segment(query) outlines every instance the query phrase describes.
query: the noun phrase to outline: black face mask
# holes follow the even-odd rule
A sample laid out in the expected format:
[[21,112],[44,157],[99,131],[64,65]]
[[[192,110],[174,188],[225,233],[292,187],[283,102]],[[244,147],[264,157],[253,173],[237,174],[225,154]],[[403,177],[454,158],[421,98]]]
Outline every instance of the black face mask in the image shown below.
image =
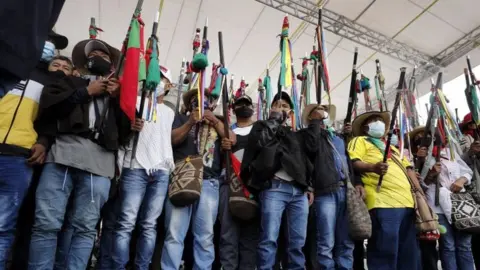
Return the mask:
[[58,78],[56,79],[61,79],[65,77],[66,77],[66,75],[63,71],[59,70],[55,70],[57,71],[50,71],[50,73],[52,76],[53,77]]
[[100,56],[94,56],[89,58],[88,59],[87,64],[87,68],[93,75],[104,76],[108,74],[111,70],[111,63],[104,59]]
[[234,111],[236,116],[240,118],[250,118],[253,114],[254,112],[252,108],[246,107],[239,107],[241,108],[236,108]]

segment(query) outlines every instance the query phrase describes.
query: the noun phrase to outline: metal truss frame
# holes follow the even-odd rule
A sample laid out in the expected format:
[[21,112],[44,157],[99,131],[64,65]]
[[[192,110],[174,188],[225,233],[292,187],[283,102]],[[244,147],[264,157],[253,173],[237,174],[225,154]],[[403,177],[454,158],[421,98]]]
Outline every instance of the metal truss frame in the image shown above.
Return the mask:
[[[445,67],[451,64],[460,58],[464,56],[474,49],[480,46],[480,25],[473,30],[452,44],[435,56],[435,58],[439,61],[437,66],[428,65],[418,66],[415,78],[417,82],[421,82],[433,76],[441,70],[440,66]],[[398,84],[398,82],[389,88],[385,90],[385,94],[387,102],[392,102],[395,98],[396,93],[395,88]],[[407,78],[411,78],[411,72],[407,77]]]
[[[422,65],[432,65],[436,66],[438,61],[433,57],[403,43],[397,41],[373,30],[359,24],[341,15],[324,8],[322,11],[322,22],[324,30],[331,32],[339,36],[355,42],[359,44],[404,62],[419,66]],[[256,1],[310,23],[316,25],[318,21],[318,13],[311,14],[318,9],[317,5],[310,0],[254,0]]]
[[[446,48],[435,56],[431,56],[416,49],[359,24],[341,15],[324,8],[322,11],[322,21],[324,29],[346,39],[350,40],[371,49],[417,67],[415,76],[417,84],[433,76],[440,71],[475,48],[480,46],[480,26],[476,28]],[[310,0],[254,0],[256,1],[310,23],[316,25],[318,21],[318,13],[311,13],[319,8]],[[392,102],[395,98],[397,82],[386,89],[385,92],[387,102]],[[413,76],[409,73],[406,78]],[[360,112],[365,109],[358,108]],[[375,104],[374,108],[379,105]]]

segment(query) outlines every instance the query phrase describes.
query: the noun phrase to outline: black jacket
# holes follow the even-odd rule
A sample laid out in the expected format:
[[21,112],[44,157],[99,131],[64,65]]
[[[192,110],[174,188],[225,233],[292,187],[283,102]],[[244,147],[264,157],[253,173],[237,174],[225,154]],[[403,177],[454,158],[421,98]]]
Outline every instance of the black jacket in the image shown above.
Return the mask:
[[[312,186],[315,191],[315,195],[319,195],[331,192],[333,192],[339,188],[341,182],[340,175],[337,171],[334,159],[334,150],[328,141],[329,139],[329,132],[321,128],[319,124],[312,124],[308,127],[297,132],[301,138],[300,142],[303,149],[302,151],[306,153],[309,161],[313,166],[311,177]],[[345,152],[347,159],[347,164],[349,173],[349,177],[353,185],[361,184],[361,178],[354,174],[353,167],[346,149]],[[340,134],[335,134],[342,138],[344,137]]]
[[241,178],[246,180],[247,186],[251,192],[255,194],[262,190],[269,188],[274,174],[282,168],[292,177],[297,185],[306,190],[310,186],[308,177],[311,173],[312,168],[300,146],[299,140],[299,136],[288,128],[281,125],[276,120],[267,120],[265,121],[257,121],[253,126],[248,138],[248,143],[245,149],[241,167]]
[[40,101],[40,106],[39,119],[35,124],[35,128],[48,137],[53,138],[59,134],[73,134],[91,139],[106,149],[112,151],[117,150],[119,146],[127,144],[132,134],[130,126],[130,121],[120,108],[118,98],[110,98],[109,106],[109,110],[105,119],[98,139],[94,139],[92,130],[89,127],[89,104],[91,99],[86,89],[88,85],[89,81],[85,79],[72,76],[70,76],[44,87]]
[[65,1],[66,0],[0,0],[0,74],[5,72],[15,76],[21,79],[26,79],[37,64],[41,57],[45,42],[49,34],[56,22]]

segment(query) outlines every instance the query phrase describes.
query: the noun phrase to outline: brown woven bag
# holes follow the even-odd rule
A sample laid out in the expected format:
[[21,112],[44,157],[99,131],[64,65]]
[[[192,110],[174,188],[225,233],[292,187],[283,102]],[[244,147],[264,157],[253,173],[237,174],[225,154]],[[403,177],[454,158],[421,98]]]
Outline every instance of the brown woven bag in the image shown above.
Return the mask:
[[203,181],[203,161],[202,156],[198,155],[196,156],[189,156],[175,164],[175,168],[171,175],[171,181],[169,185],[168,194],[170,200],[172,204],[179,207],[191,205],[197,201],[200,197]]

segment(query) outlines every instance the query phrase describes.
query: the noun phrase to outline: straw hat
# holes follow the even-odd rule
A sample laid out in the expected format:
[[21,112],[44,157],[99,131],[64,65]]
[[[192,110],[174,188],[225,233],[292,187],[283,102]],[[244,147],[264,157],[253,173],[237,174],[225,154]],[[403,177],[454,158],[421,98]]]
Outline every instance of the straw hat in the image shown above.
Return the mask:
[[72,61],[77,70],[81,73],[85,73],[86,69],[85,67],[88,60],[87,58],[90,53],[95,50],[100,50],[108,54],[114,66],[118,68],[118,63],[120,54],[119,50],[111,46],[105,42],[97,39],[88,39],[79,42],[75,46],[72,52]]
[[[195,96],[198,94],[198,88],[194,88],[190,90],[189,90],[184,93],[182,97],[183,103],[186,107],[187,106],[190,104],[190,100]],[[210,96],[206,91],[205,93],[205,97],[208,98]]]
[[408,133],[408,135],[410,138],[410,140],[414,139],[418,133],[419,134],[420,132],[424,132],[425,126],[419,126],[417,127]]
[[308,124],[309,123],[309,119],[308,118],[312,111],[318,107],[318,106],[322,106],[327,113],[328,111],[330,121],[334,121],[336,116],[336,106],[334,105],[324,105],[312,104],[308,104],[304,109],[302,113],[302,121],[304,124]]
[[363,134],[363,125],[365,121],[369,118],[373,116],[380,116],[383,120],[385,123],[385,134],[387,133],[390,122],[391,117],[390,112],[384,111],[385,112],[375,111],[369,111],[371,112],[366,112],[362,114],[357,116],[354,120],[352,124],[352,132],[353,136],[362,136]]

